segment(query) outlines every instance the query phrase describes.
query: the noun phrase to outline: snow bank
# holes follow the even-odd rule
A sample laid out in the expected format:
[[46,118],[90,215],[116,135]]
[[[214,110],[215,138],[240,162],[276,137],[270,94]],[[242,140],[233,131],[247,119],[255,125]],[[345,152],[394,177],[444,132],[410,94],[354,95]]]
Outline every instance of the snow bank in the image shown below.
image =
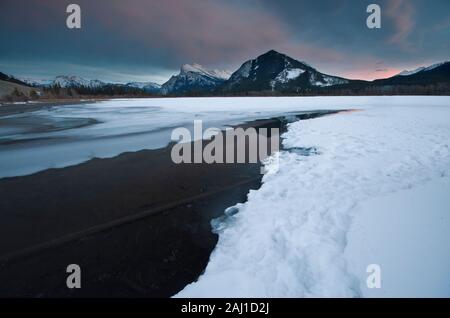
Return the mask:
[[[348,245],[345,252],[349,265],[350,270],[358,276],[361,284],[360,289],[365,297],[450,297],[450,255],[449,251],[450,233],[450,177],[434,179],[422,185],[365,201],[357,208],[348,237]],[[369,289],[365,283],[367,264],[375,262],[380,266],[382,275],[382,289]]]
[[[431,191],[416,191],[419,186],[431,182],[448,182],[450,174],[450,98],[436,98],[384,98],[384,104],[358,111],[292,123],[284,136],[284,146],[289,149],[279,153],[279,171],[269,168],[260,189],[249,193],[247,202],[236,206],[222,221],[213,223],[219,235],[219,241],[202,276],[179,293],[177,297],[322,297],[327,296],[346,297],[373,296],[364,288],[366,266],[372,263],[380,264],[382,269],[383,286],[389,287],[388,296],[408,296],[405,290],[410,284],[399,286],[406,275],[419,290],[412,294],[450,296],[448,265],[450,250],[442,245],[449,242],[449,201],[441,196],[429,197]],[[411,205],[403,205],[399,214],[387,211],[377,214],[382,220],[372,223],[375,211],[381,206],[370,202],[384,202],[384,198],[403,194],[411,190],[418,202],[433,202],[425,208],[411,209]],[[421,284],[418,268],[429,277],[434,276],[433,283]],[[374,206],[367,212],[362,212],[361,206]],[[362,231],[362,227],[369,228],[374,224],[374,231]],[[412,260],[416,262],[410,267],[402,265]],[[436,278],[441,279],[441,286],[436,289]],[[370,246],[377,246],[372,255]],[[431,249],[437,252],[424,252]]]

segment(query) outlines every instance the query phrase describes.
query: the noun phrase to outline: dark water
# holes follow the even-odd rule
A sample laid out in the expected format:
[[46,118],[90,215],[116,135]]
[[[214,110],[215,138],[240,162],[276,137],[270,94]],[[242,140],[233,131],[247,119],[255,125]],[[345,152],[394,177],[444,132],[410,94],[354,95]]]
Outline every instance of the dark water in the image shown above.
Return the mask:
[[[0,192],[7,200],[0,201],[2,220],[0,224],[0,296],[5,297],[169,297],[183,289],[187,284],[196,280],[205,268],[218,239],[218,235],[211,231],[211,221],[221,217],[225,209],[239,202],[245,202],[249,189],[258,189],[261,183],[260,164],[244,164],[176,165],[171,162],[170,146],[157,150],[147,150],[125,154],[109,159],[96,159],[71,167],[43,171],[29,176],[0,179]],[[256,121],[242,125],[269,128],[279,128],[283,133],[287,124],[296,120],[313,118],[337,111],[319,111],[315,113],[290,114],[279,118]],[[82,272],[82,289],[70,290],[66,287],[66,266],[73,263],[80,265]],[[313,153],[314,149],[292,148],[288,150],[308,155]],[[227,209],[228,216],[238,213],[237,209]]]

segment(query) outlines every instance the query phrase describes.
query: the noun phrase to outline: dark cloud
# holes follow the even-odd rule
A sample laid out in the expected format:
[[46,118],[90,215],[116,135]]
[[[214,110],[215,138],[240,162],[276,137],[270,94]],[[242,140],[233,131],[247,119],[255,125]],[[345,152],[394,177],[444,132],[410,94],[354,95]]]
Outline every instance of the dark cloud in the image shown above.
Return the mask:
[[[1,0],[0,5],[0,66],[5,71],[40,74],[77,73],[77,65],[79,75],[94,75],[106,79],[116,77],[150,78],[160,81],[179,68],[179,64],[197,62],[208,66],[234,69],[245,60],[271,49],[275,49],[307,62],[326,72],[345,76],[369,78],[391,75],[402,68],[412,68],[421,64],[448,59],[450,28],[450,0],[423,1],[417,0],[383,0],[377,1],[355,0],[319,0],[313,1],[291,0],[249,0],[245,1],[229,0],[74,0]],[[74,1],[82,7],[82,30],[70,30],[65,27],[65,7]],[[367,17],[366,6],[374,2],[379,3],[382,9],[382,29],[369,31],[365,23]],[[381,61],[385,64],[376,65]]]

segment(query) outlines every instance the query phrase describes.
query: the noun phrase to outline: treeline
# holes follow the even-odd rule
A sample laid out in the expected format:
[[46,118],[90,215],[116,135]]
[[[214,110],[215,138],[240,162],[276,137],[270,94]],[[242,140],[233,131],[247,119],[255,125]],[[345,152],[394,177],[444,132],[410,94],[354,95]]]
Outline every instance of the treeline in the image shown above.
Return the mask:
[[[344,95],[450,95],[450,83],[433,83],[435,84],[419,85],[371,85],[351,87],[340,86],[326,88],[322,88],[320,95],[335,95],[339,96]],[[312,95],[316,95],[317,91],[311,91]]]
[[2,100],[9,102],[25,101],[41,99],[104,98],[122,97],[127,98],[152,97],[207,97],[258,96],[350,96],[385,95],[450,95],[450,83],[437,83],[425,85],[380,85],[372,84],[368,85],[361,84],[343,85],[328,87],[323,87],[299,88],[294,91],[290,90],[284,90],[274,91],[270,90],[258,91],[250,91],[232,92],[220,90],[204,92],[200,91],[192,91],[181,94],[172,94],[164,95],[156,93],[147,92],[141,89],[119,84],[110,84],[99,87],[62,87],[58,84],[47,87],[39,88],[33,88],[25,92],[15,88],[13,92],[8,95],[2,97]]
[[142,89],[118,84],[109,84],[99,87],[95,88],[89,87],[80,87],[75,89],[79,95],[89,95],[94,96],[98,95],[107,96],[121,96],[125,95],[142,96],[154,96],[155,94],[146,91]]
[[104,85],[98,88],[79,86],[81,87],[62,87],[58,84],[57,84],[46,87],[35,87],[25,86],[26,90],[15,88],[9,95],[0,96],[0,100],[8,102],[20,102],[43,99],[43,100],[62,99],[93,98],[108,98],[119,97],[128,98],[151,97],[155,97],[160,95],[137,88],[118,84]]
[[148,92],[144,90],[137,88],[119,84],[109,84],[96,87],[79,86],[75,87],[62,87],[58,84],[56,84],[51,86],[42,88],[43,96],[60,98],[90,96],[110,96],[108,97],[121,96],[146,97],[156,96],[156,94]]
[[256,97],[261,96],[362,96],[367,95],[371,96],[392,95],[450,95],[450,83],[435,83],[437,84],[421,85],[342,85],[329,87],[311,88],[296,89],[295,91],[291,90],[283,90],[275,91],[271,90],[253,91],[242,91],[232,92],[220,90],[209,92],[193,91],[181,94],[172,94],[167,96],[178,97],[214,97],[221,96],[225,97],[240,96],[252,96]]

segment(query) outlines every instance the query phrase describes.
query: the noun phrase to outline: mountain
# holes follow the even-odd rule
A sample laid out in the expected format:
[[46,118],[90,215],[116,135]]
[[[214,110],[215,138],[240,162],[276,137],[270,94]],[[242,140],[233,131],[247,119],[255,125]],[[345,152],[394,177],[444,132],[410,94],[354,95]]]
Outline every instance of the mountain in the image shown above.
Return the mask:
[[[11,83],[17,85],[24,92],[41,94],[52,97],[57,96],[151,96],[158,95],[193,96],[200,95],[207,96],[262,95],[403,95],[450,95],[450,62],[443,62],[409,71],[404,71],[390,78],[376,80],[372,81],[352,80],[337,76],[324,74],[305,62],[296,60],[284,54],[271,50],[253,59],[244,62],[232,75],[228,71],[210,70],[198,64],[184,64],[181,68],[179,74],[172,76],[163,86],[152,82],[129,82],[125,84],[107,83],[97,80],[89,80],[81,77],[64,75],[58,76],[53,79],[43,79],[17,78],[0,72],[0,81],[3,81],[4,92],[10,92],[16,87],[5,83]],[[28,86],[31,90],[25,89],[20,86]]]
[[405,70],[396,75],[398,76],[406,76],[415,74],[420,72],[425,71],[431,70],[444,64],[448,62],[440,62],[427,67],[423,66],[418,68],[414,70],[408,71],[410,70]]
[[396,76],[405,76],[412,75],[421,71],[425,69],[425,67],[419,67],[419,68],[412,70],[405,70],[397,74]]
[[61,75],[51,79],[20,78],[22,82],[29,86],[41,89],[46,93],[55,96],[68,96],[83,95],[106,96],[141,96],[156,95],[160,93],[160,85],[152,82],[130,82],[125,84],[104,82],[96,79],[91,80],[76,76]]
[[7,74],[0,72],[0,80],[12,83],[19,84],[17,85],[29,86],[28,83],[25,82],[19,79]]
[[0,100],[7,100],[11,102],[27,100],[29,98],[34,98],[40,95],[41,91],[18,79],[10,75],[0,72]]
[[135,88],[140,89],[146,92],[151,93],[156,93],[160,92],[161,88],[161,85],[153,82],[130,82],[126,84],[125,85],[125,86]]
[[234,72],[226,82],[222,85],[221,90],[225,92],[251,92],[266,91],[289,92],[300,92],[306,89],[328,87],[350,83],[351,80],[335,76],[328,75],[320,72],[306,63],[298,61],[288,56],[272,50],[254,59],[246,61],[238,70]]
[[46,79],[38,79],[26,77],[19,77],[20,80],[28,85],[36,87],[47,87],[52,85],[53,81],[54,80]]
[[45,88],[50,88],[56,86],[63,88],[71,88],[76,90],[82,94],[101,94],[103,93],[108,94],[109,92],[118,91],[125,94],[159,93],[161,85],[151,82],[130,82],[125,84],[107,83],[96,79],[90,80],[77,76],[60,75],[55,77],[54,79],[39,79],[23,78],[20,80],[31,86]]
[[199,93],[211,92],[226,81],[230,75],[227,71],[213,70],[209,70],[198,64],[188,65],[190,64],[186,64],[181,67],[179,74],[171,77],[167,82],[162,85],[161,90],[163,94],[176,94]]
[[32,86],[41,87],[48,87],[56,85],[63,88],[76,88],[80,87],[93,88],[98,88],[108,84],[98,80],[88,80],[78,76],[59,75],[52,79],[40,79],[22,78],[21,80],[26,83]]
[[34,98],[41,94],[40,90],[30,86],[29,84],[19,79],[7,74],[0,72],[0,100],[7,100],[11,102],[16,101],[21,101],[26,100],[31,97]]
[[67,88],[72,87],[70,88],[81,87],[98,88],[105,85],[105,83],[99,80],[89,80],[76,76],[70,76],[60,75],[62,76],[58,76],[53,80],[52,84],[54,85],[58,85],[61,87]]
[[253,59],[246,61],[240,68],[231,75],[229,79],[220,86],[216,92],[218,94],[251,94],[262,95],[281,94],[317,95],[378,95],[423,94],[450,94],[450,62],[439,63],[412,71],[406,71],[390,78],[371,81],[352,80],[322,73],[305,62],[301,62],[281,53],[272,50]]
[[413,71],[404,71],[392,77],[386,79],[382,79],[376,80],[371,83],[374,85],[423,85],[446,84],[450,84],[450,62],[442,62],[426,67],[422,67],[417,69]]
[[35,97],[40,95],[40,91],[32,87],[21,84],[14,81],[6,81],[0,79],[0,100],[7,98],[11,101],[20,101],[28,98],[29,97]]

